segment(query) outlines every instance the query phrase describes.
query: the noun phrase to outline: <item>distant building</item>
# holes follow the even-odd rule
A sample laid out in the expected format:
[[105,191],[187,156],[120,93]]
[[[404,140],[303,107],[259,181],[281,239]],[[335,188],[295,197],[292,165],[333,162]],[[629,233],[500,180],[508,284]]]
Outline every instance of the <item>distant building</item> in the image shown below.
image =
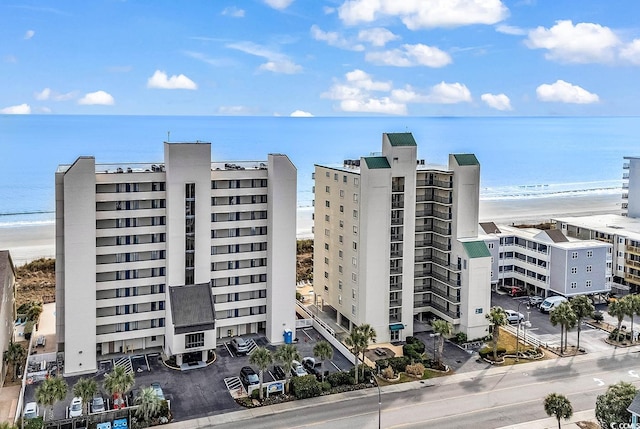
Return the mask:
[[[4,328],[0,329],[0,344],[3,352],[7,350],[9,345],[13,341],[14,323],[16,318],[15,295],[15,285],[16,273],[10,253],[7,249],[0,252],[0,290],[1,296],[0,313],[0,317],[4,322]],[[7,362],[0,358],[0,387],[4,384],[5,377],[7,370]]]
[[346,161],[338,167],[315,165],[314,236],[314,291],[319,304],[330,307],[336,311],[336,321],[347,329],[366,323],[375,328],[379,342],[402,340],[413,333],[413,318],[425,321],[435,316],[451,322],[456,330],[475,338],[487,335],[487,322],[485,315],[490,307],[491,257],[486,245],[478,236],[478,216],[480,164],[473,154],[449,155],[449,166],[432,166],[417,158],[417,145],[411,133],[385,133],[382,137],[382,153]]
[[627,161],[623,165],[623,169],[629,171],[623,173],[623,178],[622,211],[622,215],[632,218],[640,218],[640,157],[623,157]]
[[610,291],[612,279],[612,246],[601,241],[569,239],[559,230],[540,230],[533,228],[520,228],[498,225],[490,222],[479,224],[486,235],[483,237],[492,255],[492,283],[497,288],[503,288],[508,290],[512,287],[520,288],[528,293],[544,296],[557,295],[568,297],[586,294],[605,293]]
[[211,145],[207,143],[164,143],[164,163],[118,165],[96,164],[94,157],[80,157],[71,165],[60,166],[56,174],[56,310],[58,348],[65,356],[64,374],[69,375],[95,372],[100,356],[160,349],[181,364],[190,361],[204,361],[219,339],[252,333],[263,333],[272,343],[282,343],[284,329],[295,329],[296,227],[296,168],[285,155],[272,154],[264,162],[211,162]]

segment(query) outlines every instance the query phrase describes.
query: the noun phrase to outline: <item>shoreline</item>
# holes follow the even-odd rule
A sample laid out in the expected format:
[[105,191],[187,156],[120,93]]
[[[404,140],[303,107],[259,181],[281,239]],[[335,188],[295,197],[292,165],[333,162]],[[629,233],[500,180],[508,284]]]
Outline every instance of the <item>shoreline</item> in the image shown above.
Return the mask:
[[[480,200],[479,209],[479,222],[493,222],[499,225],[518,224],[533,224],[547,222],[553,217],[583,216],[605,214],[621,214],[621,194],[593,194],[589,195],[554,196],[535,198],[511,198],[487,200]],[[42,257],[55,258],[55,223],[42,223],[41,224],[21,225],[0,228],[0,250],[9,250],[14,264],[18,266]],[[297,209],[297,239],[304,239],[313,238],[312,230],[313,222],[313,207],[303,207]]]

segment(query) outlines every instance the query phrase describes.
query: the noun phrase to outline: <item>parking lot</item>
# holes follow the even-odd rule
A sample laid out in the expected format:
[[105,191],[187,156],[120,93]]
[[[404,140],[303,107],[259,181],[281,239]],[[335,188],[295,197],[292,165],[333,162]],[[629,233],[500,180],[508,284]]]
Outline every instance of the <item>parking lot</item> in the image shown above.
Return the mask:
[[[216,361],[207,367],[186,371],[169,369],[161,362],[160,355],[137,355],[130,360],[135,376],[135,389],[148,386],[156,382],[163,388],[165,398],[171,402],[171,408],[176,421],[201,417],[214,413],[222,413],[242,409],[232,397],[224,381],[225,378],[239,376],[241,367],[249,365],[249,356],[236,356],[232,348],[227,346],[231,339],[219,341],[216,351]],[[313,356],[313,348],[318,341],[323,339],[314,328],[305,328],[296,330],[297,342],[294,344],[302,357]],[[64,378],[69,387],[67,397],[55,405],[55,418],[64,418],[73,395],[72,390],[73,386],[81,377],[76,376]],[[334,357],[325,363],[325,369],[331,373],[352,368],[351,362],[334,349]],[[97,382],[103,396],[108,399],[107,392],[102,388],[104,377],[112,368],[113,362],[107,360],[99,363],[99,371],[95,374],[84,376],[94,378]],[[257,345],[275,351],[277,347],[269,345],[265,337],[254,335],[243,337],[253,339]],[[35,383],[27,386],[25,393],[25,402],[34,401],[35,389],[39,383]],[[264,382],[275,381],[270,368],[264,374]]]

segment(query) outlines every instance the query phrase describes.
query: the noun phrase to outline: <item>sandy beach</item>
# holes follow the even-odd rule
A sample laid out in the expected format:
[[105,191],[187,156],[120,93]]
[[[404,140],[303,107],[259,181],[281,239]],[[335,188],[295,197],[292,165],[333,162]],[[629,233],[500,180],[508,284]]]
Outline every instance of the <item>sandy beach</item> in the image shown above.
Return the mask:
[[[479,217],[481,222],[492,221],[498,224],[516,224],[545,222],[554,217],[565,216],[576,216],[615,213],[620,213],[621,198],[619,194],[582,195],[521,199],[481,200],[480,205]],[[0,249],[10,251],[15,265],[21,265],[34,259],[55,256],[55,226],[51,224],[38,224],[40,225],[8,227],[0,228]],[[307,207],[298,209],[297,224],[297,238],[313,238],[312,231],[313,222],[312,218],[313,208]]]

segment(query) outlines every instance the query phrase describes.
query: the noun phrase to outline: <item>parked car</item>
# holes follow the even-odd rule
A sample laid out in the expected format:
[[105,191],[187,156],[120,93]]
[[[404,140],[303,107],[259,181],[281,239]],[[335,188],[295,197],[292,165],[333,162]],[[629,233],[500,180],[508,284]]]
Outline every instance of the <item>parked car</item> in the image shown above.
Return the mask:
[[273,377],[277,380],[283,380],[287,377],[286,376],[284,369],[281,366],[277,365],[276,364],[273,368],[273,373],[272,371]]
[[508,323],[520,323],[524,322],[525,318],[523,314],[512,310],[504,310],[506,314]]
[[257,384],[260,383],[260,379],[258,378],[258,374],[249,366],[243,366],[240,372],[240,380],[245,386],[249,386],[253,384]]
[[525,296],[527,293],[526,289],[516,286],[512,286],[509,291],[509,295],[513,297]]
[[153,388],[155,392],[157,397],[161,400],[165,400],[165,397],[162,389],[159,383],[157,382],[153,382],[155,383],[151,383],[151,387]]
[[[322,363],[317,361],[312,357],[305,357],[302,361],[303,366],[306,371],[310,374],[315,375],[318,380],[322,380]],[[325,375],[329,374],[326,370]]]
[[26,419],[31,419],[39,416],[39,409],[37,403],[35,402],[28,402],[25,406],[23,414],[23,418]]
[[78,397],[74,397],[71,402],[69,409],[69,417],[78,417],[82,415],[82,398]]
[[105,403],[103,397],[99,395],[97,395],[93,397],[91,404],[91,409],[93,413],[104,412],[105,410]]
[[45,347],[46,339],[44,335],[41,335],[37,337],[35,347]]
[[561,303],[567,301],[566,297],[560,296],[553,296],[545,299],[540,305],[539,310],[542,312],[548,313]]
[[241,355],[246,355],[249,351],[249,345],[247,341],[240,337],[236,337],[231,340],[231,347],[235,350],[236,354]]
[[299,362],[295,360],[294,360],[291,365],[291,374],[295,376],[304,376],[308,375],[308,374],[303,365]]
[[534,307],[538,307],[544,300],[544,298],[540,296],[534,295],[532,296],[530,296],[528,302],[530,306]]
[[119,396],[118,394],[114,394],[112,398],[113,409],[120,409],[125,408],[126,405],[124,400],[123,397]]

